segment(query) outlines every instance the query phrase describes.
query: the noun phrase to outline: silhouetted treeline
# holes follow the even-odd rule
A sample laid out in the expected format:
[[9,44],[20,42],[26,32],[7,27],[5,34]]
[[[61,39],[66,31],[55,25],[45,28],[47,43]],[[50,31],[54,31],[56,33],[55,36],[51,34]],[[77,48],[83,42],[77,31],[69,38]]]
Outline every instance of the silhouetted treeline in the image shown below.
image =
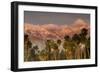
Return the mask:
[[35,43],[31,44],[33,43],[29,40],[31,40],[27,34],[24,35],[24,61],[40,61],[55,60],[64,60],[79,59],[89,59],[90,57],[90,34],[88,37],[88,30],[84,28],[80,31],[80,32],[79,34],[75,34],[71,37],[67,35],[65,35],[63,40],[59,39],[56,40],[56,41],[52,39],[49,39],[45,41],[45,47],[44,49],[40,51],[38,45],[38,44],[34,46],[31,46]]

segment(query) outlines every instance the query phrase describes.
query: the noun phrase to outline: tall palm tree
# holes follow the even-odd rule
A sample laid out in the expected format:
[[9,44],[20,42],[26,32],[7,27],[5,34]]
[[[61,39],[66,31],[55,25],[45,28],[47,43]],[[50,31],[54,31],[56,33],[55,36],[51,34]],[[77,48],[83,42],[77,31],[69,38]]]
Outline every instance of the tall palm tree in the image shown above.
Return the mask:
[[72,48],[73,50],[73,45],[71,39],[67,34],[64,38],[63,48],[65,49],[66,55],[66,59],[73,59],[73,52]]
[[59,51],[58,46],[54,41],[51,48],[54,50],[53,57],[54,55],[54,60],[58,60],[59,55],[58,57],[59,53]]
[[[80,40],[80,41],[83,45],[84,43],[86,47],[87,40],[86,35],[87,37],[88,31],[86,28],[82,28],[84,29],[81,29],[80,35],[79,33],[81,39]],[[83,59],[86,58],[87,52],[86,53],[86,48],[84,48],[84,52],[82,53],[82,57]]]
[[64,51],[63,49],[62,51],[62,43],[61,45],[62,41],[59,39],[58,38],[57,43],[59,52],[57,53],[59,53],[58,56],[59,59],[64,59],[64,54],[65,56]]
[[39,60],[38,55],[39,55],[38,50],[39,49],[37,45],[35,45],[35,47],[34,45],[30,51],[30,60],[38,61]]
[[86,44],[86,48],[87,58],[90,58],[90,37],[88,37],[87,40]]
[[45,50],[46,49],[48,53],[48,57],[49,61],[50,59],[51,48],[51,40],[46,40],[45,44],[46,44]]
[[30,53],[30,49],[32,45],[31,41],[29,40],[29,36],[26,34],[24,34],[24,61],[28,61],[29,59]]
[[63,48],[66,49],[67,49],[69,38],[70,37],[66,35],[64,38]]

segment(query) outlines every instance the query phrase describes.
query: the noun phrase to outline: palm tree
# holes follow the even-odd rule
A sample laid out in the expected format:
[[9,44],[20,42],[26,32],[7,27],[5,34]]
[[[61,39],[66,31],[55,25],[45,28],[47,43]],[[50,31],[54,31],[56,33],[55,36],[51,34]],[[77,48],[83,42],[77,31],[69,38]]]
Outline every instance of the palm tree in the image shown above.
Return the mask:
[[62,50],[59,55],[61,57],[58,59],[62,60],[65,60],[66,59],[66,55],[64,50]]
[[29,60],[31,61],[35,61],[39,60],[38,57],[38,49],[39,49],[37,45],[35,46],[34,46],[30,49],[30,53]]
[[59,38],[57,41],[58,46],[59,45],[61,44],[61,40]]
[[65,49],[66,57],[66,59],[73,59],[73,42],[72,42],[70,37],[66,35],[64,38],[63,48]]
[[48,53],[48,59],[51,60],[50,54],[51,52],[51,40],[46,40],[45,44],[46,44],[45,50],[46,49]]
[[[87,40],[86,35],[87,37],[88,31],[86,28],[83,28],[80,33],[80,35],[79,33],[81,40],[80,38],[80,42],[86,46]],[[86,47],[85,47],[82,53],[82,59],[86,58],[87,52],[86,51]]]
[[91,37],[87,38],[86,47],[87,58],[90,58],[90,38]]
[[88,30],[84,28],[83,28],[80,33],[80,35],[79,33],[81,40],[80,38],[81,42],[85,43],[86,41],[86,35],[88,34]]
[[59,39],[57,40],[58,50],[59,50],[58,53],[59,53],[58,56],[59,59],[63,59],[63,58],[65,54],[62,53],[64,53],[63,49],[61,52],[62,47],[62,43],[61,45],[62,41]]
[[63,48],[66,49],[67,49],[68,44],[69,36],[65,36],[64,39]]
[[74,60],[76,57],[75,52],[78,51],[79,48],[78,47],[79,44],[78,43],[80,42],[80,38],[79,34],[75,34],[72,36],[72,40],[73,52],[73,56]]
[[88,34],[88,30],[85,28],[84,28],[81,30],[81,34],[84,36],[86,36]]
[[72,38],[72,41],[76,42],[76,43],[80,41],[80,36],[78,34],[74,34]]
[[70,37],[67,35],[65,35],[64,40],[68,41],[69,39],[70,41]]
[[68,44],[70,39],[70,37],[66,35],[64,38],[63,48],[66,49],[68,48]]
[[59,53],[58,45],[54,42],[52,45],[52,47],[50,47],[54,50],[53,57],[54,55],[54,60],[58,60],[59,55],[58,57]]
[[28,61],[29,59],[30,53],[30,49],[32,45],[31,40],[30,42],[29,37],[26,33],[24,36],[24,61]]
[[49,60],[48,59],[48,51],[47,53],[46,49],[44,49],[40,52],[39,57],[39,59],[43,61]]

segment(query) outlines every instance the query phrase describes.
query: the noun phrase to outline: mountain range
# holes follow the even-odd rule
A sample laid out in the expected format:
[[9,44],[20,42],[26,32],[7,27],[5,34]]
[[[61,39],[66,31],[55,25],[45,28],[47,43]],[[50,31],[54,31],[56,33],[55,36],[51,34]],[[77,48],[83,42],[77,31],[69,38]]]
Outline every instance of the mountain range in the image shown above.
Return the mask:
[[90,24],[86,23],[85,21],[81,19],[77,19],[76,21],[71,24],[61,24],[63,25],[55,24],[31,24],[25,23],[24,26],[24,33],[28,34],[31,39],[34,40],[38,40],[53,39],[63,39],[65,35],[74,36],[72,35],[80,33],[81,29],[84,28],[88,29],[90,34]]

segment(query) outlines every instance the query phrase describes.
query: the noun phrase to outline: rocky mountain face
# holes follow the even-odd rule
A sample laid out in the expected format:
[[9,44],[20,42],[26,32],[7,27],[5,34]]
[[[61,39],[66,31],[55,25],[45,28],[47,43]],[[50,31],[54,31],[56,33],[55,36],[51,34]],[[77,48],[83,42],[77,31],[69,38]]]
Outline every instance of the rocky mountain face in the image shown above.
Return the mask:
[[61,25],[55,24],[40,24],[42,25],[38,24],[29,24],[25,23],[24,28],[24,32],[29,35],[29,37],[33,40],[39,40],[54,39],[63,39],[63,38],[65,35],[72,36],[76,33],[78,34],[81,30],[83,28],[89,29],[88,30],[89,34],[90,32],[89,28],[90,30],[90,25],[81,19],[76,20],[73,24],[65,24]]

